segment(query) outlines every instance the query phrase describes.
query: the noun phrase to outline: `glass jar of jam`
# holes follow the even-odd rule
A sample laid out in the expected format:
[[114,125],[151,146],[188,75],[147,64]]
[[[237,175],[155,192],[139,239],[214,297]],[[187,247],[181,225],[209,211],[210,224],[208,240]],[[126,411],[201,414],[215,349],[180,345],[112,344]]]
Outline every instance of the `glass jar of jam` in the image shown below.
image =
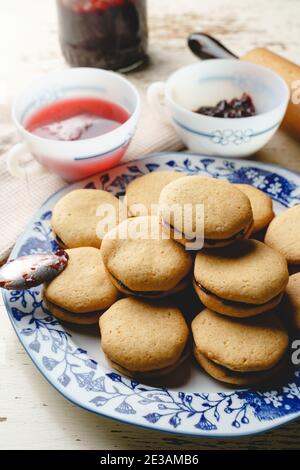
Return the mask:
[[147,40],[148,36],[147,23],[146,0],[57,0],[60,42],[63,54],[68,63],[73,66],[95,67],[123,71],[128,71],[138,67],[147,61]]

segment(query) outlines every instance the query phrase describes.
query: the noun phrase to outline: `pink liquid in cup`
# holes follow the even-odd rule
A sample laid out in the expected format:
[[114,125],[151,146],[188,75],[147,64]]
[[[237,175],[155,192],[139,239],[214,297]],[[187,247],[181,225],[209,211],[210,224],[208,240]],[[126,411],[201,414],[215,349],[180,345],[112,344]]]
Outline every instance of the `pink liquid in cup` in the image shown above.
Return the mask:
[[114,130],[127,121],[130,116],[128,112],[120,106],[112,102],[93,98],[72,98],[58,101],[41,108],[30,117],[26,123],[26,129],[35,135],[46,139],[64,141],[82,140],[100,136]]
[[[64,99],[40,108],[30,116],[25,125],[26,130],[36,136],[50,140],[61,141],[75,141],[92,139],[108,133],[119,127],[130,118],[130,114],[121,106],[112,102],[95,98],[74,98],[70,99]],[[122,146],[117,146],[115,150],[84,157],[77,159],[75,166],[72,160],[65,159],[63,155],[61,159],[59,158],[53,159],[43,154],[43,163],[49,171],[56,172],[69,181],[81,179],[91,174],[100,172],[116,165],[128,148],[129,142],[125,142]],[[36,159],[40,160],[38,154]]]

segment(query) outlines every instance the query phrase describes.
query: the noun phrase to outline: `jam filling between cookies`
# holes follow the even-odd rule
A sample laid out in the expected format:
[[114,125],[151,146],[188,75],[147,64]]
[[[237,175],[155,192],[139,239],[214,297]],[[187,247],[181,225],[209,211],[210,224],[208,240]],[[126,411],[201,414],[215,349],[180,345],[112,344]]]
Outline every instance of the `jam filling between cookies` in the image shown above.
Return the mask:
[[46,304],[50,306],[49,310],[51,311],[51,306],[52,306],[60,310],[64,313],[69,316],[69,317],[82,319],[83,318],[91,318],[98,314],[100,315],[103,311],[104,310],[98,310],[86,312],[78,313],[80,312],[74,312],[66,309],[52,302],[50,302],[47,298],[46,300]]
[[133,371],[123,366],[117,362],[112,360],[106,355],[108,361],[113,365],[117,366],[118,369],[124,373],[129,376],[138,376],[149,377],[158,375],[163,374],[167,374],[172,371],[183,363],[189,356],[191,352],[191,347],[189,342],[188,342],[178,360],[172,364],[168,366],[158,369],[154,369],[146,371]]
[[56,234],[54,234],[54,236],[55,240],[60,247],[67,248],[67,246],[61,238]]
[[110,273],[110,274],[118,284],[121,288],[126,290],[132,294],[136,296],[142,296],[140,297],[146,296],[153,297],[161,295],[164,292],[162,291],[137,291],[133,290],[128,287],[120,280]]
[[[221,369],[228,375],[243,378],[247,378],[245,377],[252,378],[250,377],[257,378],[263,378],[266,374],[271,373],[275,373],[280,370],[286,363],[286,356],[285,356],[279,360],[279,362],[269,369],[256,371],[239,371],[232,369],[229,368],[221,364],[214,361],[206,356],[202,353],[202,354],[205,358],[205,360]],[[269,376],[265,377],[269,379]]]
[[208,295],[215,298],[220,301],[225,305],[243,308],[248,308],[250,309],[258,306],[262,306],[269,303],[271,300],[275,300],[281,296],[281,293],[276,296],[268,301],[262,304],[251,304],[244,302],[228,300],[221,297],[207,289],[199,282],[194,278],[194,280],[198,288]]
[[[216,245],[220,243],[234,241],[238,239],[242,238],[247,234],[249,229],[252,224],[252,221],[249,225],[232,236],[227,238],[221,239],[212,239],[204,238],[204,244],[214,246],[212,245]],[[191,237],[187,236],[172,225],[167,222],[163,219],[162,220],[162,225],[169,228],[170,229],[178,234],[182,239],[186,239],[187,241],[192,243],[197,241],[197,237]]]
[[[118,284],[121,288],[127,291],[131,294],[138,297],[152,297],[154,298],[161,295],[166,293],[170,291],[136,291],[131,289],[125,285],[122,281],[117,278],[110,272],[109,273]],[[183,282],[185,278],[179,282],[180,283],[182,283]],[[172,290],[176,288],[178,286],[175,286]]]
[[234,241],[244,237],[247,233],[249,229],[250,226],[247,226],[247,227],[238,232],[234,235],[228,238],[222,239],[206,239],[204,240],[205,244],[210,245],[216,245],[221,242],[225,242]]
[[144,371],[132,371],[114,361],[113,361],[108,358],[108,359],[112,366],[116,368],[119,372],[121,372],[130,377],[141,377],[145,378],[155,376],[153,377],[158,376],[162,374],[165,375],[172,371],[184,361],[180,359],[179,358],[180,363],[175,363],[165,368],[158,369],[154,369],[149,371],[142,372]]

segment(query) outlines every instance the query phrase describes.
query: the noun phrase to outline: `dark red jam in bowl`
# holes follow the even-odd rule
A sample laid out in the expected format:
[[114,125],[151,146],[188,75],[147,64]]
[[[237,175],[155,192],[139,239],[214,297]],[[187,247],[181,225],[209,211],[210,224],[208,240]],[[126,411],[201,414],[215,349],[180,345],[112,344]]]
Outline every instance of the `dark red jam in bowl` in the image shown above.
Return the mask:
[[240,98],[234,98],[230,101],[224,100],[219,101],[215,106],[205,106],[198,108],[195,112],[199,114],[202,114],[213,117],[232,118],[238,118],[254,116],[256,112],[252,99],[247,93],[243,93]]
[[138,67],[147,61],[147,40],[148,36],[147,25],[146,0],[57,0],[60,42],[63,54],[68,63],[73,66],[96,67],[115,70],[130,70]]

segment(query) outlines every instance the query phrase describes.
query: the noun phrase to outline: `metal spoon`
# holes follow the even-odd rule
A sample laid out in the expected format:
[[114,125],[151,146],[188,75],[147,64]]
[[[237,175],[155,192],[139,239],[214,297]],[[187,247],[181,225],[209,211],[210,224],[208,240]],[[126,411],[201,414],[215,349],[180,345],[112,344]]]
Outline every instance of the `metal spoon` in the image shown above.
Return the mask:
[[0,287],[9,290],[25,290],[50,281],[63,271],[67,265],[68,261],[68,255],[64,250],[60,250],[55,253],[45,253],[19,257],[9,262],[0,268]]
[[209,59],[213,58],[232,59],[232,58],[239,59],[236,55],[228,49],[220,42],[216,39],[206,33],[196,32],[188,35],[188,45],[190,49],[195,55],[201,59]]

